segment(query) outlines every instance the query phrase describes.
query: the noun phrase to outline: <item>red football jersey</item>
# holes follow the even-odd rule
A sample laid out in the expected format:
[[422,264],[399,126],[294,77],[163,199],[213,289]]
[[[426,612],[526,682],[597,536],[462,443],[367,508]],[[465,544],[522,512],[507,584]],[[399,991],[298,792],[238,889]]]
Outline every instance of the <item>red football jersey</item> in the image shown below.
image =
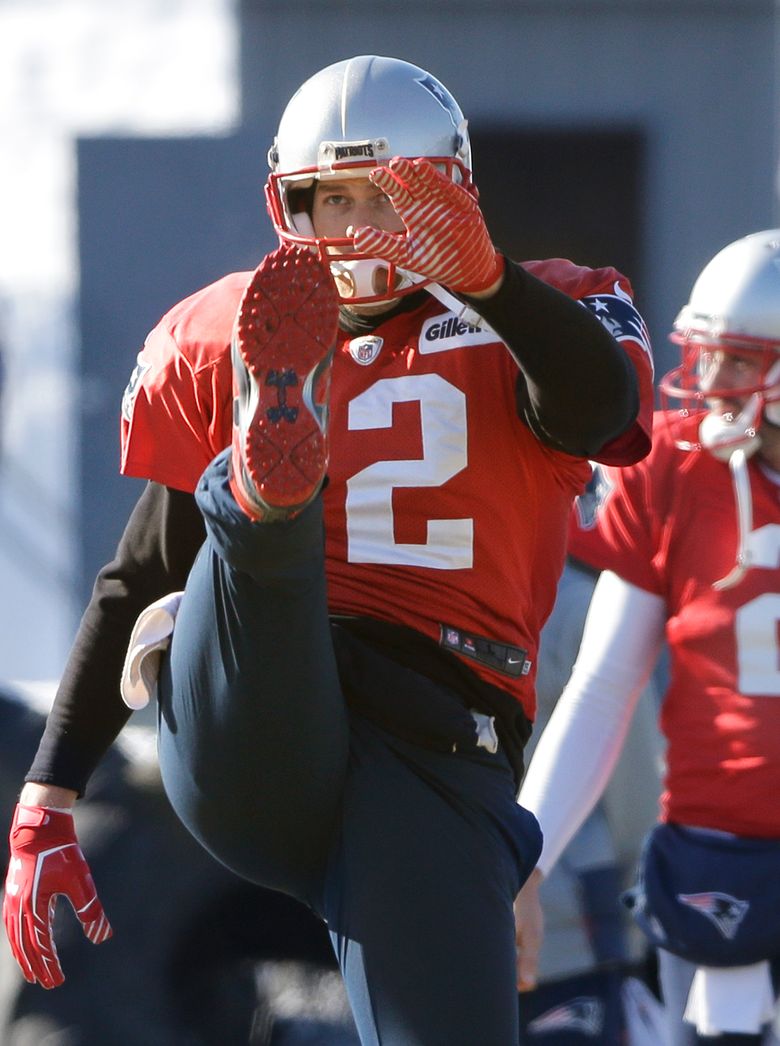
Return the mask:
[[[630,583],[664,598],[668,615],[666,631],[670,656],[670,679],[661,710],[661,726],[668,743],[663,819],[683,824],[714,828],[746,836],[780,837],[780,531],[780,489],[755,458],[749,461],[753,516],[750,547],[754,564],[735,586],[721,590],[712,587],[734,568],[738,543],[736,503],[728,464],[705,452],[685,452],[676,448],[662,413],[656,414],[652,453],[640,463],[624,470],[605,469],[606,493],[594,527],[573,533],[570,551],[595,566],[612,570]],[[692,430],[699,419],[690,418]]]
[[[332,365],[329,482],[324,494],[329,605],[333,613],[365,615],[414,628],[466,660],[474,671],[519,699],[530,719],[534,712],[533,684],[539,632],[552,607],[564,556],[570,503],[591,474],[587,461],[544,447],[517,416],[515,396],[517,365],[495,335],[465,323],[427,295],[420,307],[391,317],[367,336],[342,336]],[[176,306],[149,336],[123,401],[122,472],[192,491],[206,465],[231,439],[230,331],[239,299],[250,273],[231,274]],[[604,450],[604,460],[618,463],[637,460],[648,450],[652,408],[652,371],[645,329],[631,302],[629,284],[612,269],[587,270],[561,260],[527,264],[532,272],[589,306],[622,344],[636,366],[642,397],[642,415],[630,430]]]

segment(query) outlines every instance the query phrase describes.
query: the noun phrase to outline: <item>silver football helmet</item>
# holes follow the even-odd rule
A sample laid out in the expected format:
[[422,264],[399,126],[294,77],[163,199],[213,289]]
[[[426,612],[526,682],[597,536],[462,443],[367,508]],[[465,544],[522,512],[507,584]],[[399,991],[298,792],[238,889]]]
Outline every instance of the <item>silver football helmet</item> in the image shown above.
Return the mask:
[[467,123],[455,99],[437,79],[423,69],[399,59],[366,54],[330,65],[307,80],[295,93],[283,113],[268,159],[271,171],[266,186],[268,210],[280,240],[313,247],[330,264],[342,300],[354,306],[392,301],[424,285],[428,282],[386,262],[354,252],[351,237],[332,238],[316,237],[310,218],[314,179],[366,177],[369,170],[399,155],[409,158],[425,157],[472,192],[471,155]]
[[[678,443],[683,449],[706,448],[718,457],[729,458],[737,448],[749,455],[759,447],[762,420],[780,426],[780,228],[753,233],[726,246],[707,264],[695,282],[689,300],[677,316],[671,339],[682,347],[681,364],[662,378],[659,387],[666,406],[674,409],[670,417]],[[718,349],[744,354],[759,364],[759,379],[739,389],[719,390],[713,383],[713,352]],[[739,414],[723,414],[708,409],[708,401],[723,398],[747,399]],[[692,429],[689,418],[700,415],[699,429]]]

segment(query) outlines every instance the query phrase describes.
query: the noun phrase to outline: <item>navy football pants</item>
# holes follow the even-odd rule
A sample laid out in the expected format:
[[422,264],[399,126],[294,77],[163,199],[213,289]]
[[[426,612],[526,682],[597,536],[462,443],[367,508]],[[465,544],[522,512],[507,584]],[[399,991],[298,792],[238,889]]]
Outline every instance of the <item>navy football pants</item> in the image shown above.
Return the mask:
[[210,535],[192,570],[160,681],[159,754],[164,783],[174,809],[193,835],[219,860],[246,879],[297,896],[328,922],[362,1043],[395,1046],[513,1046],[519,1039],[512,902],[538,856],[542,839],[534,817],[516,805],[512,769],[501,750],[439,751],[405,741],[346,709],[336,665],[326,607],[320,499],[292,521],[279,524],[253,524],[238,508],[227,486],[227,451],[205,471],[196,495]]

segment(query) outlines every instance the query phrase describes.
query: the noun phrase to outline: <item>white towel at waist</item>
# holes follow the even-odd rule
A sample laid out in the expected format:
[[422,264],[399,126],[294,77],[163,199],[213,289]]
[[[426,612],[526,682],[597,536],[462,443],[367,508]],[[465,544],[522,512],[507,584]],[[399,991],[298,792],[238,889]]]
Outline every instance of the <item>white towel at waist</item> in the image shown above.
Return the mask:
[[143,610],[138,617],[132,631],[124,664],[120,686],[121,695],[126,705],[134,710],[144,708],[156,692],[161,655],[169,644],[183,592],[174,592],[162,597]]
[[698,967],[691,985],[684,1020],[695,1025],[699,1034],[705,1036],[716,1036],[725,1032],[756,1034],[774,1015],[775,1002],[769,962],[764,961],[750,965],[724,968]]

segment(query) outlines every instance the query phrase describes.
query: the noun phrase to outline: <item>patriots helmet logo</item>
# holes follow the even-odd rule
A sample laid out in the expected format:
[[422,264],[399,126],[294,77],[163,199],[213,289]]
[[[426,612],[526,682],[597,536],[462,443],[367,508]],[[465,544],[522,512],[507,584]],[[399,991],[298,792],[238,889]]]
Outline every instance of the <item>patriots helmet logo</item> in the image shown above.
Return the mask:
[[529,1022],[527,1028],[534,1037],[565,1030],[578,1032],[587,1037],[596,1039],[600,1038],[604,1023],[604,1003],[598,998],[591,996],[579,996],[548,1010]]
[[750,903],[727,894],[714,891],[692,894],[677,894],[677,900],[681,903],[700,913],[712,922],[724,938],[728,940],[733,940],[738,932],[739,927],[750,907]]
[[417,82],[430,94],[448,114],[455,128],[458,130],[461,118],[459,113],[457,104],[453,97],[445,87],[430,74],[415,78]]

